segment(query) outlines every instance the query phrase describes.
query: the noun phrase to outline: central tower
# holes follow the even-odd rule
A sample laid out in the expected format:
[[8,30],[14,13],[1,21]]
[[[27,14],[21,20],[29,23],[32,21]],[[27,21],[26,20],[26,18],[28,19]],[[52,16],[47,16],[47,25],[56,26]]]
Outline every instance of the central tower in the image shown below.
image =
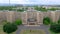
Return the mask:
[[32,9],[34,8],[29,8],[27,11],[27,24],[30,25],[36,25],[37,23],[37,14],[36,10]]

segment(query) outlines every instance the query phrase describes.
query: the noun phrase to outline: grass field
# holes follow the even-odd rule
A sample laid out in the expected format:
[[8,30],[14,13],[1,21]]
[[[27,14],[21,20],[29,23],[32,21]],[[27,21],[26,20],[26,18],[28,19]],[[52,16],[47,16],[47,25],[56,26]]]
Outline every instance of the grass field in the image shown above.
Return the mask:
[[60,34],[60,33],[55,33],[49,30],[50,34]]
[[60,33],[55,33],[50,31],[50,34],[60,34]]
[[[0,25],[0,34],[5,34],[7,33],[3,32],[3,25]],[[12,34],[16,34],[14,31]]]
[[21,30],[20,34],[46,34],[44,30]]

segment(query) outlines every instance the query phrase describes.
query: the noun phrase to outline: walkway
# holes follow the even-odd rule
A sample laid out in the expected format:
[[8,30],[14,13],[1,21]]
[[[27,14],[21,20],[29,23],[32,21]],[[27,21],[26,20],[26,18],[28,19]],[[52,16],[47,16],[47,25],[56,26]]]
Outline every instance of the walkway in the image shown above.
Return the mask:
[[50,27],[45,25],[35,26],[27,26],[22,25],[18,26],[18,31],[17,29],[16,34],[20,34],[21,30],[24,29],[42,29],[47,33],[45,34],[49,34],[48,30],[49,28]]

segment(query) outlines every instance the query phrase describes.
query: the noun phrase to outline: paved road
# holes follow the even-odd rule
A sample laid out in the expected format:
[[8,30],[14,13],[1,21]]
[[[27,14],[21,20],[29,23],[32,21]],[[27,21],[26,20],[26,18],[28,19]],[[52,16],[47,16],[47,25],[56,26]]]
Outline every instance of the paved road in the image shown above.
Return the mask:
[[49,34],[48,30],[49,28],[50,27],[45,25],[35,26],[27,26],[22,25],[18,26],[18,31],[17,29],[16,34],[20,34],[21,30],[24,29],[42,29],[47,33],[45,34]]

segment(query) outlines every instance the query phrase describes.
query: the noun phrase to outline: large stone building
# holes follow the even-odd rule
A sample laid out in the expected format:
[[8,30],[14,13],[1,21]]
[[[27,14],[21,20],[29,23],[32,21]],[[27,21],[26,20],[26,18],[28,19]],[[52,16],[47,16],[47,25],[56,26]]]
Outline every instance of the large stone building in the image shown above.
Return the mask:
[[53,22],[57,22],[60,16],[60,11],[53,11],[43,12],[30,9],[29,10],[22,12],[11,11],[7,11],[3,12],[5,11],[0,11],[0,22],[4,21],[5,20],[9,21],[7,22],[12,22],[16,20],[17,19],[22,19],[23,24],[26,25],[38,25],[43,24],[43,18],[45,17],[49,17]]

